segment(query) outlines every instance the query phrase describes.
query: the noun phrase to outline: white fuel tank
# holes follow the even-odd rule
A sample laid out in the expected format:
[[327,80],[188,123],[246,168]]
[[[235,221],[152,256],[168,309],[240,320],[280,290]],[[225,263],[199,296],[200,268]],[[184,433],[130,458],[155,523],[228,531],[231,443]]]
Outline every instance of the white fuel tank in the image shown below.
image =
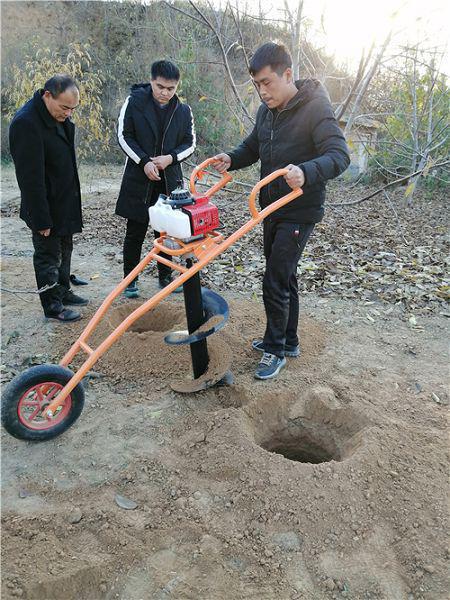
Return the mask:
[[173,209],[171,205],[165,202],[165,198],[160,197],[155,204],[149,208],[149,218],[151,227],[155,230],[161,232],[165,232],[170,236],[180,239],[190,238],[192,234],[190,221],[188,215],[184,213],[179,209]]

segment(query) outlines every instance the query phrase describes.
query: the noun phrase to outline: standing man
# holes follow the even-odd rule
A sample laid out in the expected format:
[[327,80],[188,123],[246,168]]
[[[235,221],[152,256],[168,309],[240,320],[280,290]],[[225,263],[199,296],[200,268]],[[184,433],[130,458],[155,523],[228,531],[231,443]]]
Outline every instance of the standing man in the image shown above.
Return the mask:
[[80,313],[65,306],[84,306],[89,302],[70,291],[70,265],[73,246],[72,235],[82,230],[81,198],[74,144],[75,127],[70,118],[79,103],[79,91],[77,83],[69,75],[59,74],[50,78],[14,116],[9,131],[10,150],[14,161],[17,179],[21,194],[20,216],[31,230],[34,249],[34,268],[38,288],[49,286],[49,290],[39,294],[45,317],[63,322],[75,321],[81,318]]
[[316,79],[293,80],[291,56],[283,45],[270,42],[261,46],[251,58],[250,73],[262,99],[256,118],[255,127],[248,137],[233,151],[216,155],[218,172],[240,169],[261,160],[261,179],[279,168],[287,168],[289,173],[261,189],[260,204],[263,208],[300,186],[304,194],[265,219],[263,229],[266,269],[263,281],[263,297],[267,321],[264,338],[253,341],[252,348],[264,354],[254,375],[259,379],[274,378],[286,364],[286,357],[297,357],[300,353],[297,331],[299,311],[297,273],[297,264],[316,223],[321,221],[324,215],[325,181],[336,177],[346,169],[350,161],[344,137],[335,119],[327,92]]
[[[176,94],[180,76],[177,66],[165,59],[151,64],[151,83],[132,85],[130,96],[126,99],[120,112],[118,124],[118,142],[127,156],[125,170],[116,209],[117,214],[127,219],[127,226],[123,249],[123,261],[125,278],[140,262],[143,242],[147,232],[149,221],[148,208],[154,205],[161,193],[168,195],[174,190],[182,179],[181,162],[190,156],[194,151],[196,142],[193,116],[190,107],[180,101]],[[171,282],[172,277],[171,268],[158,262],[159,287],[163,288]],[[129,298],[138,297],[137,278],[125,290],[125,296]],[[156,238],[160,232],[154,232]]]

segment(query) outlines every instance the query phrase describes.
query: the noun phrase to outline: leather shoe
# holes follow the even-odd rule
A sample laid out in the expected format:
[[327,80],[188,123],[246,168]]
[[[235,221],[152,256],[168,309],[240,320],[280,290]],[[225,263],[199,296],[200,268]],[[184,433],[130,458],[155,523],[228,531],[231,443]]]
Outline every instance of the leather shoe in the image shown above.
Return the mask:
[[75,306],[84,306],[88,304],[89,300],[86,299],[79,296],[75,294],[70,290],[64,296],[62,301],[63,305],[68,306],[72,305]]
[[47,319],[52,319],[57,320],[61,322],[72,322],[77,321],[81,319],[81,314],[71,309],[64,309],[58,313],[49,313],[45,315]]

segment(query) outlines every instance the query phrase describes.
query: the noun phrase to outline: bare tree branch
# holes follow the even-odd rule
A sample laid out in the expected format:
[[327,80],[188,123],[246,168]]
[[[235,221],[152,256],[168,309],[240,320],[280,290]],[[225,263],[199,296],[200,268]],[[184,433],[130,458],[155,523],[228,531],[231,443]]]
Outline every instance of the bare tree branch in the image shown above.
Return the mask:
[[[243,112],[250,122],[254,124],[254,120],[249,113],[240,95],[235,83],[228,60],[227,54],[219,31],[203,12],[202,13],[192,0],[189,0],[189,3],[198,15],[197,21],[201,21],[203,25],[206,25],[214,33],[222,55],[226,72],[227,72],[228,78],[234,94]],[[188,16],[192,16],[188,13],[184,13]],[[169,6],[173,6],[170,3]]]
[[[391,182],[368,195],[360,199],[354,201],[339,203],[333,203],[328,205],[331,207],[350,206],[360,204],[374,197],[385,190],[393,186],[408,180],[413,177],[416,177],[422,173],[426,169],[426,165],[423,168],[415,172]],[[450,160],[448,160],[443,162],[434,164],[432,168],[438,168],[448,164],[450,164]]]

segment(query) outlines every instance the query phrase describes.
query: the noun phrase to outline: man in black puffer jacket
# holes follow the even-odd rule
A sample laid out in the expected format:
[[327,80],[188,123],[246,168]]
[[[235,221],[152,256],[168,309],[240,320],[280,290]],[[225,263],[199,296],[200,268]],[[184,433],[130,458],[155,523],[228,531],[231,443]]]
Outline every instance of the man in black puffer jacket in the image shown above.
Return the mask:
[[259,201],[263,208],[300,186],[304,194],[276,211],[264,221],[264,250],[266,265],[263,283],[263,296],[267,321],[264,339],[253,340],[252,347],[264,354],[254,376],[259,379],[268,379],[276,376],[286,363],[286,356],[295,357],[301,354],[297,332],[299,309],[297,276],[297,264],[316,223],[320,222],[324,216],[325,185],[327,180],[337,177],[348,167],[350,160],[344,137],[336,121],[326,89],[315,79],[307,79],[293,82],[292,59],[284,46],[270,42],[260,47],[250,61],[250,72],[263,102],[258,110],[254,129],[241,145],[227,154],[216,155],[216,167],[219,172],[240,169],[261,160],[261,179],[279,168],[288,168],[288,173],[282,178],[278,178],[261,190]]
[[[196,143],[194,123],[191,109],[188,105],[181,102],[176,95],[180,74],[178,68],[171,62],[163,60],[151,64],[151,83],[134,85],[120,112],[118,123],[118,142],[127,156],[126,165],[116,209],[117,214],[127,219],[127,228],[123,248],[124,276],[128,275],[140,261],[142,248],[149,224],[148,208],[154,205],[161,193],[168,195],[177,187],[178,182],[182,180],[181,162],[190,156],[194,151]],[[162,289],[171,282],[171,268],[158,263],[159,284]],[[137,280],[125,289],[125,296],[130,298],[138,297]],[[157,237],[160,232],[154,232]]]

